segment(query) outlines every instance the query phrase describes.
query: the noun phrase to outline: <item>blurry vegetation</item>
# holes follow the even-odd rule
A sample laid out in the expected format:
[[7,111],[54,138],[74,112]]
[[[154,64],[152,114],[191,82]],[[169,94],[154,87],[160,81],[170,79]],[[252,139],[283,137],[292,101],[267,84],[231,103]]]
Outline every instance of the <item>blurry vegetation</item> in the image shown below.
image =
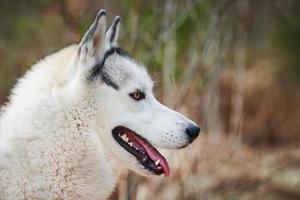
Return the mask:
[[110,198],[131,199],[300,199],[300,79],[300,0],[191,0],[181,1],[177,0],[151,1],[127,0],[123,1],[111,0],[2,0],[0,10],[0,102],[6,102],[9,90],[18,77],[22,76],[30,66],[46,55],[78,41],[92,21],[97,11],[101,8],[108,9],[109,23],[117,13],[122,17],[120,44],[140,62],[146,65],[157,83],[155,90],[157,96],[167,104],[188,115],[201,124],[204,132],[196,142],[186,149],[175,151],[166,151],[172,168],[172,176],[166,179],[162,177],[143,178],[132,173],[122,175],[115,193]]
[[280,2],[282,10],[277,10],[279,16],[274,28],[273,39],[276,50],[281,54],[281,58],[285,63],[282,65],[290,68],[284,73],[295,74],[294,78],[300,79],[300,56],[299,58],[300,52],[300,41],[299,37],[300,33],[300,14],[298,9],[300,8],[300,1],[296,1],[292,4],[283,4],[283,2]]

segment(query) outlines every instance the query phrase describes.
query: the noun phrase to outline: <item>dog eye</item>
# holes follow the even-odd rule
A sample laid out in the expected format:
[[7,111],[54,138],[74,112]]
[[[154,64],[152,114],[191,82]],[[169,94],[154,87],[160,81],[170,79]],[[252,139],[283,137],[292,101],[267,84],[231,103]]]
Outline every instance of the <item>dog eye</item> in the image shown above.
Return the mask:
[[139,90],[138,90],[134,92],[129,94],[134,100],[139,101],[143,99],[145,99],[145,93]]

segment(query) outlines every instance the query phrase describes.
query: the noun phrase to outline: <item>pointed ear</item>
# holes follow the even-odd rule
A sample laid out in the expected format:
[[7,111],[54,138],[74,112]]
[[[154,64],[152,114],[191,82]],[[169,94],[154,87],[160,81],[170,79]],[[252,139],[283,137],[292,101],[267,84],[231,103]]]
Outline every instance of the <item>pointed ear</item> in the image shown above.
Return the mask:
[[111,26],[108,30],[106,34],[106,39],[109,44],[113,47],[116,47],[117,45],[118,36],[120,21],[120,17],[118,16],[116,16]]
[[96,18],[93,23],[84,35],[80,43],[79,42],[78,55],[79,61],[84,62],[82,63],[90,62],[91,60],[96,63],[98,59],[101,59],[101,57],[104,51],[106,43],[105,39],[106,21],[106,11],[102,9],[97,14]]

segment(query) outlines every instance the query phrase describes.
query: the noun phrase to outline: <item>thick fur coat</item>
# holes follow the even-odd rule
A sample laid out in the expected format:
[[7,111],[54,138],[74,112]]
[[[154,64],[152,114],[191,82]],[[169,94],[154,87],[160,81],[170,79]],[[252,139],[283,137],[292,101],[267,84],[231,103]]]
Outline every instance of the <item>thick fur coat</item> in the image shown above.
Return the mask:
[[0,173],[0,199],[105,199],[113,189],[120,170],[113,161],[110,154],[103,146],[92,127],[96,126],[93,117],[97,111],[93,100],[89,99],[89,88],[82,86],[75,90],[64,88],[68,70],[64,69],[78,46],[74,45],[47,57],[36,65],[20,80],[13,91],[8,105],[4,108],[1,120]]

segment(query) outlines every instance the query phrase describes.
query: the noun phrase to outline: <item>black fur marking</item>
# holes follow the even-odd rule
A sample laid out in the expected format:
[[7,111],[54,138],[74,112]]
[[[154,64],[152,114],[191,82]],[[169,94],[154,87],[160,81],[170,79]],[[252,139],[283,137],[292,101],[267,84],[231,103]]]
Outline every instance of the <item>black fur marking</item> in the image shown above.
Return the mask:
[[111,42],[109,43],[112,43],[116,35],[117,27],[120,21],[120,19],[118,16],[117,18],[114,22],[112,29],[112,33],[111,33],[109,41]]
[[120,89],[119,88],[119,86],[114,82],[112,80],[108,75],[109,74],[103,73],[101,74],[101,78],[107,85],[112,87],[116,90]]
[[106,83],[107,85],[112,87],[117,90],[119,89],[119,86],[113,81],[110,76],[101,70],[103,69],[106,59],[111,56],[115,53],[121,56],[126,57],[131,57],[127,52],[119,48],[113,47],[105,53],[103,58],[102,61],[93,67],[90,75],[88,79],[89,81],[93,81],[96,77],[100,77],[102,81]]

